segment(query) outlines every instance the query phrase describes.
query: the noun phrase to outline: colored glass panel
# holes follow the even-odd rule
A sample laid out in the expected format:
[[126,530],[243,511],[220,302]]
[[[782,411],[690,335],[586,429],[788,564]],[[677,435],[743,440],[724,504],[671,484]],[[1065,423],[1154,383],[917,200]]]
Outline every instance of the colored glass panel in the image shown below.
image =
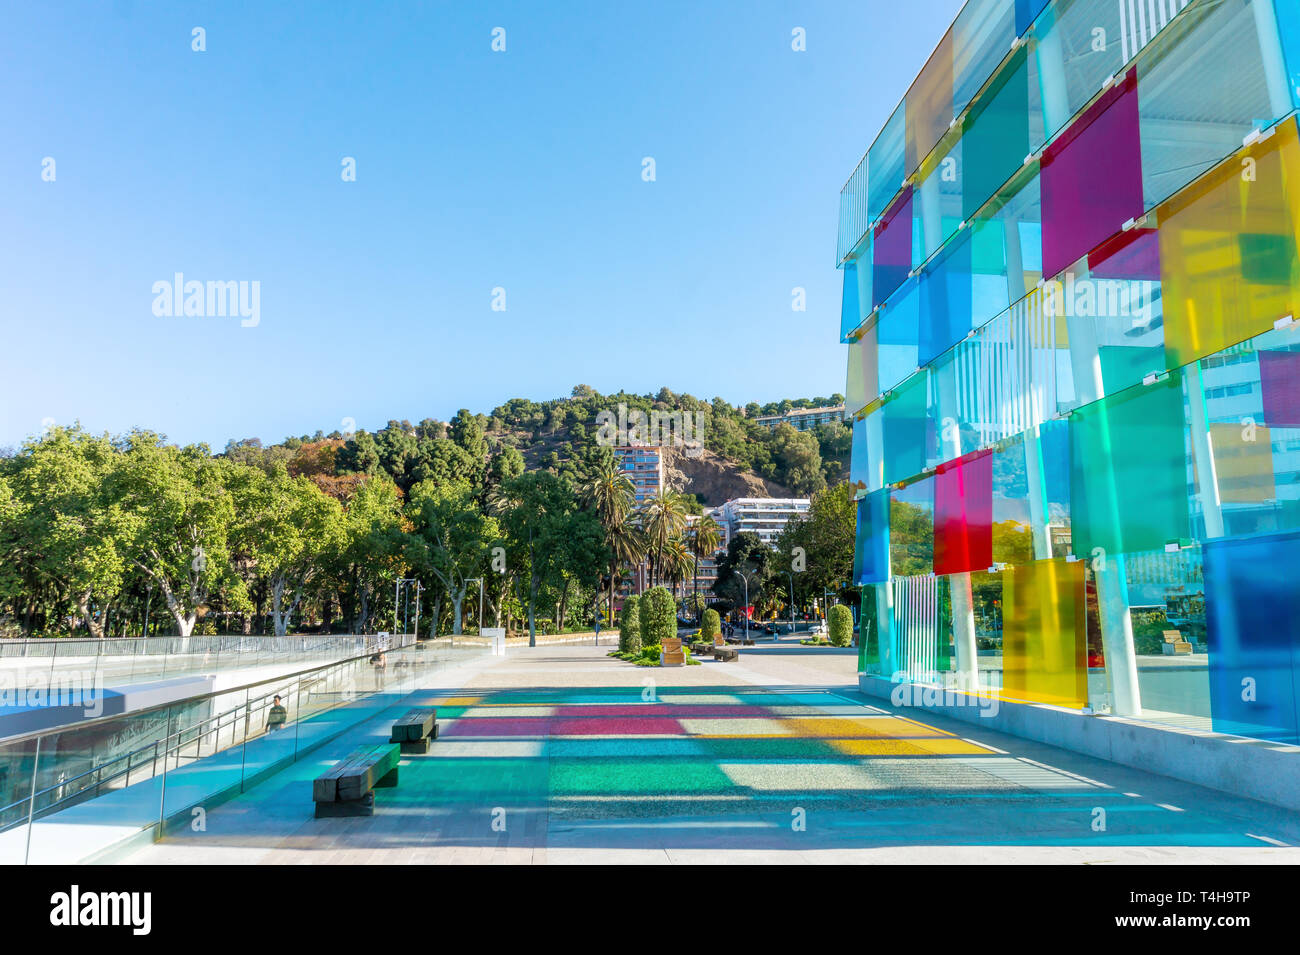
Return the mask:
[[992,565],[992,454],[986,449],[937,467],[935,478],[934,555],[934,573],[938,575],[985,570]]
[[905,100],[906,128],[905,169],[909,173],[915,169],[949,128],[953,115],[953,31],[951,28],[944,36],[907,93]]
[[870,477],[869,466],[867,423],[866,417],[853,420],[852,427],[852,440],[850,456],[850,481],[856,491],[868,490]]
[[1300,531],[1250,537],[1213,540],[1204,543],[1204,579],[1213,730],[1296,744],[1300,725],[1300,617],[1294,611],[1296,589],[1295,569],[1300,563]]
[[934,540],[934,478],[928,477],[903,487],[890,490],[890,556],[891,574],[896,578],[926,575],[933,572]]
[[1285,74],[1278,59],[1276,38],[1262,44],[1257,21],[1268,15],[1261,4],[1246,0],[1219,0],[1213,4],[1194,3],[1168,27],[1168,32],[1149,48],[1137,65],[1144,203],[1149,209],[1171,196],[1240,148],[1245,135],[1282,117],[1292,107],[1281,82],[1270,85],[1270,73]]
[[1296,252],[1297,224],[1300,220],[1300,148],[1295,121],[1288,120],[1266,141],[1250,146],[1158,209],[1167,367],[1180,367],[1270,329],[1278,318],[1295,313],[1300,275]]
[[848,340],[849,336],[860,324],[859,315],[859,303],[858,294],[859,288],[856,262],[848,262],[843,269],[843,284],[840,335],[842,342]]
[[886,581],[889,577],[890,533],[890,493],[887,488],[867,495],[858,502],[855,544],[854,585],[858,586]]
[[1084,563],[1055,559],[1034,562],[1003,571],[1003,697],[1078,709],[1087,705],[1086,632]]
[[1071,416],[1071,506],[1073,554],[1090,558],[1098,547],[1107,555],[1162,549],[1168,542],[1189,537],[1187,433],[1181,375],[1175,374],[1164,380],[1131,388],[1083,407]]
[[912,190],[908,190],[896,200],[875,227],[873,238],[873,307],[887,300],[894,291],[906,281],[912,268],[913,222],[913,207]]
[[928,395],[928,372],[922,372],[907,381],[883,404],[884,466],[884,482],[890,484],[914,477],[925,469],[934,445],[934,430],[929,416]]
[[1258,353],[1258,357],[1264,421],[1271,427],[1286,428],[1300,428],[1300,351],[1263,350]]
[[971,328],[972,314],[972,255],[971,230],[967,230],[922,276],[920,282],[921,295],[918,358],[918,365],[928,365],[938,356],[966,337]]
[[1049,0],[1015,0],[1016,31],[1018,36],[1023,35],[1046,6]]
[[1023,165],[1025,157],[1030,151],[1029,80],[1027,47],[1022,46],[1014,53],[1012,61],[1003,68],[990,86],[983,91],[963,121],[963,217],[969,219]]
[[1214,469],[1220,501],[1225,504],[1248,504],[1274,501],[1277,496],[1271,433],[1268,427],[1247,428],[1238,423],[1222,423],[1209,426],[1214,458]]
[[1131,70],[1123,80],[1116,83],[1082,116],[1044,152],[1041,163],[1043,242],[1043,267],[1045,275],[1054,276],[1120,230],[1126,221],[1143,215],[1142,179],[1136,74]]
[[914,277],[907,282],[881,312],[876,329],[878,369],[877,383],[881,394],[894,389],[915,372],[919,366],[920,302],[919,280]]
[[1277,17],[1280,35],[1285,57],[1285,67],[1293,106],[1300,107],[1300,5],[1279,0],[1275,0],[1273,6]]
[[959,114],[973,99],[1011,49],[1011,44],[1016,35],[1016,21],[1015,0],[967,0],[958,14],[953,29],[955,37],[953,58],[954,66],[954,115]]
[[867,158],[868,172],[868,218],[874,220],[885,211],[902,185],[904,177],[906,109],[901,103],[869,149]]
[[859,339],[849,344],[845,397],[845,412],[850,415],[854,414],[876,399],[879,393],[877,369],[876,340],[876,326],[872,324]]
[[1031,487],[1028,477],[1025,437],[1020,436],[999,447],[990,457],[991,487],[991,558],[987,567],[994,563],[1019,565],[1032,562],[1035,558],[1032,528]]
[[957,231],[963,220],[962,195],[962,167],[963,143],[959,137],[948,149],[944,155],[924,164],[918,175],[918,184],[914,201],[914,212],[918,245],[918,260],[923,261],[936,253],[944,243]]
[[1095,96],[1106,79],[1116,74],[1150,37],[1136,16],[1129,18],[1126,13],[1133,7],[1113,0],[1056,0],[1044,9],[1035,23],[1033,32],[1037,39],[1034,47],[1042,91],[1042,109],[1047,137],[1059,130]]

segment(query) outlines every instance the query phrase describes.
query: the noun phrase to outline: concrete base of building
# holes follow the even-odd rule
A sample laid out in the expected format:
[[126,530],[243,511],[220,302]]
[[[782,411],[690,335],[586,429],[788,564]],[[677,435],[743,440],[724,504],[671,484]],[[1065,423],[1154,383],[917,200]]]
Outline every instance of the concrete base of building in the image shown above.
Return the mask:
[[877,676],[859,674],[859,688],[867,695],[889,701],[916,701],[915,707],[988,729],[1024,738],[1300,812],[1300,746],[1290,745],[1145,722],[1129,718],[1089,714],[1052,706],[1002,701],[952,691],[935,693],[934,688],[918,684],[898,684]]

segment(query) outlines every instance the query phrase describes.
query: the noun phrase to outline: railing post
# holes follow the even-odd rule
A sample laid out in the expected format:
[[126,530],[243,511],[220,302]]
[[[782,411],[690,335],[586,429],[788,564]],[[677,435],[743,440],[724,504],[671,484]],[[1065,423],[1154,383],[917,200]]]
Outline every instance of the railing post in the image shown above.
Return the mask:
[[294,760],[296,761],[298,751],[299,731],[299,725],[302,719],[302,678],[298,676],[295,692],[295,719],[294,724],[295,728],[294,739]]
[[37,789],[37,782],[39,769],[40,747],[42,737],[37,737],[33,760],[32,781],[29,804],[29,809],[26,842],[24,856],[24,865],[29,863],[31,838],[34,816],[34,802]]

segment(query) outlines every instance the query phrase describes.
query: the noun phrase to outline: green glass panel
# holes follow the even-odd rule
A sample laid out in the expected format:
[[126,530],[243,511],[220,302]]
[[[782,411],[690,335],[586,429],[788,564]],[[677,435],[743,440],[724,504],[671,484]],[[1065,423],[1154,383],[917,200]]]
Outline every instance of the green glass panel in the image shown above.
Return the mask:
[[963,179],[963,217],[970,218],[1023,165],[1025,157],[1030,151],[1028,46],[1022,46],[972,108],[963,124],[963,152],[965,167]]
[[1189,537],[1189,469],[1182,375],[1176,374],[1149,385],[1139,385],[1090,404],[1071,415],[1071,506],[1073,554],[1082,558],[1097,558],[1097,549],[1112,555],[1162,549],[1169,542]]
[[890,484],[911,478],[921,473],[927,465],[928,450],[933,443],[933,433],[928,412],[928,372],[922,371],[903,384],[883,406],[884,448],[884,481]]

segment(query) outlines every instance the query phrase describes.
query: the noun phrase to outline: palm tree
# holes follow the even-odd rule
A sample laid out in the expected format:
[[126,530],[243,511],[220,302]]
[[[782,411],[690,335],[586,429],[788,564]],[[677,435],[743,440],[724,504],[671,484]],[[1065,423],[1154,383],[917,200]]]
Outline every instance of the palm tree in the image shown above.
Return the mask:
[[692,562],[692,556],[687,542],[680,536],[675,536],[669,540],[662,553],[661,558],[664,573],[668,578],[671,584],[671,590],[675,597],[678,585],[690,570]]
[[663,554],[670,540],[683,532],[686,524],[686,511],[680,494],[669,491],[651,498],[644,503],[641,513],[641,525],[646,536],[652,560],[652,582],[662,574]]
[[[580,489],[581,498],[585,504],[593,508],[603,528],[606,544],[610,547],[612,556],[609,574],[609,626],[613,628],[613,612],[615,581],[620,563],[619,548],[616,544],[616,538],[627,533],[625,525],[635,505],[635,491],[631,482],[612,459],[606,459],[599,463],[589,480]],[[628,544],[624,540],[624,550],[628,550]]]
[[[694,558],[694,570],[693,591],[698,605],[698,571],[700,559],[712,556],[721,544],[722,528],[711,515],[705,514],[693,523],[690,534],[690,548]],[[701,615],[697,609],[697,624]]]
[[[636,567],[645,559],[646,547],[644,535],[634,515],[629,515],[622,523],[615,527],[609,537],[609,544],[614,555],[614,568],[625,566]],[[609,604],[611,617],[610,628],[614,627],[612,621],[616,572],[611,574]]]

